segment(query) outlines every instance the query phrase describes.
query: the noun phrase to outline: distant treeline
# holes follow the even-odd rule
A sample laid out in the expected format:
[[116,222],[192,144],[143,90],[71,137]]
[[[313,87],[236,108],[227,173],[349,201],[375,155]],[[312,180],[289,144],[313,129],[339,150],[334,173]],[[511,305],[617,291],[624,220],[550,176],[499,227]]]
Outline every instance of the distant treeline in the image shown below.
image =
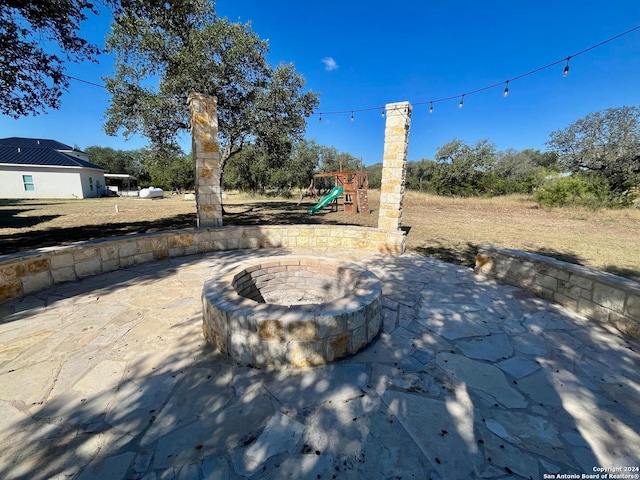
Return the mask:
[[[493,143],[485,139],[470,145],[456,138],[437,149],[435,158],[407,161],[406,188],[444,196],[493,196],[518,193],[533,194],[541,205],[581,205],[594,208],[631,205],[638,202],[640,181],[640,107],[621,107],[587,115],[563,130],[552,132],[547,143],[549,151],[544,152],[534,149],[498,151]],[[348,153],[340,152],[334,147],[320,145],[312,140],[281,142],[277,154],[265,146],[249,144],[230,157],[223,172],[222,188],[259,193],[274,192],[281,195],[292,195],[307,189],[315,173],[361,169],[363,161]],[[140,185],[151,184],[170,190],[189,190],[194,188],[194,171],[191,157],[178,150],[156,152],[144,149],[128,152],[99,147],[87,147],[91,162],[107,167],[112,173],[126,173],[138,176]],[[381,188],[382,163],[367,166],[370,188]],[[331,179],[317,179],[314,186],[319,190],[331,188]]]

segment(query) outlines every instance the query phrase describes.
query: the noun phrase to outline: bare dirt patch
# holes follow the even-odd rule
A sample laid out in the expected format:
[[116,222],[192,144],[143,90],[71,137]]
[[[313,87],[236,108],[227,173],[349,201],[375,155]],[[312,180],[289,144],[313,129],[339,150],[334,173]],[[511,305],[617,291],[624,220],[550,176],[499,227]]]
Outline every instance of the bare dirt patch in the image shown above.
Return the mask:
[[[640,281],[640,209],[591,211],[578,209],[542,209],[526,196],[497,197],[492,199],[461,199],[437,197],[407,191],[404,203],[403,226],[408,231],[407,249],[418,253],[469,266],[473,265],[477,245],[490,244],[538,253],[595,268]],[[0,200],[0,255],[44,247],[100,238],[153,231],[196,227],[195,201],[184,201],[182,195],[156,200],[117,198],[74,200]],[[352,215],[326,210],[312,217],[305,210],[316,202],[307,199],[299,205],[293,199],[254,197],[237,194],[226,195],[224,225],[255,225],[320,223],[376,226],[380,192],[370,191],[371,215]]]

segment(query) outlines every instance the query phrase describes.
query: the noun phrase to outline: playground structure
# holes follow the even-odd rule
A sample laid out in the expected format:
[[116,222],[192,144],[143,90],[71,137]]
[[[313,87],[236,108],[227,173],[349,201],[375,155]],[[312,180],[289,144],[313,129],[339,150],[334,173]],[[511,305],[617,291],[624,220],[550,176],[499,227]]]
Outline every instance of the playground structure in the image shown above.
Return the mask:
[[[366,171],[362,169],[358,171],[341,171],[315,174],[313,178],[335,178],[334,187],[329,194],[323,197],[315,206],[308,209],[309,213],[314,214],[328,206],[332,207],[332,211],[339,211],[341,207],[345,213],[353,214],[358,213],[364,213],[369,214],[370,210],[368,196],[368,175]],[[314,194],[314,183],[313,179],[309,188],[310,195]]]

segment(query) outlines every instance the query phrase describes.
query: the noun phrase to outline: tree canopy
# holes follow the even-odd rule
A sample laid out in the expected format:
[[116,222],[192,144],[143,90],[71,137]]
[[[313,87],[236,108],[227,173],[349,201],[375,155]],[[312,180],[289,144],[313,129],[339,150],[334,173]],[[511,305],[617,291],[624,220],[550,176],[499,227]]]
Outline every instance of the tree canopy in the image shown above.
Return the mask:
[[[0,113],[16,118],[43,113],[49,108],[60,108],[60,97],[69,85],[69,80],[64,66],[69,62],[95,61],[101,49],[78,35],[80,24],[90,15],[99,13],[94,4],[86,0],[65,0],[53,2],[46,0],[6,0],[0,3],[0,86]],[[114,5],[113,1],[105,0],[106,4]]]
[[551,133],[548,146],[559,155],[559,164],[567,171],[574,173],[586,173],[606,178],[614,192],[621,193],[640,182],[640,107],[625,106],[620,108],[611,108],[604,111],[589,114],[573,123],[566,128]]
[[221,145],[221,164],[223,171],[227,161],[249,144],[255,145],[274,162],[281,161],[288,157],[295,139],[303,135],[306,125],[305,120],[319,103],[317,94],[303,91],[306,82],[290,63],[273,67],[267,62],[268,44],[252,31],[251,25],[233,22],[217,16],[212,2],[205,0],[176,0],[170,3],[156,0],[129,0],[124,11],[115,15],[112,31],[107,38],[107,49],[115,55],[115,74],[105,79],[111,97],[105,129],[109,135],[122,130],[126,136],[141,134],[149,140],[153,151],[161,157],[164,150],[175,146],[180,135],[190,129],[187,96],[193,91],[217,97],[219,137]]
[[145,175],[143,162],[145,155],[144,149],[129,151],[117,150],[109,147],[89,146],[83,150],[89,155],[91,162],[108,169],[109,173],[122,174],[128,174],[139,178]]

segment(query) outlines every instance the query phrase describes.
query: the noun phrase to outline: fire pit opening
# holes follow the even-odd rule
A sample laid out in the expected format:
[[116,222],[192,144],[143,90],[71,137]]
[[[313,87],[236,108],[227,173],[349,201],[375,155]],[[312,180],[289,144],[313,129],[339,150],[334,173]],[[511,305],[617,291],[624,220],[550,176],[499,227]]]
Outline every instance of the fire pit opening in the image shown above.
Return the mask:
[[379,331],[381,323],[381,290],[379,281],[371,272],[354,264],[320,257],[302,256],[275,256],[232,265],[215,277],[205,282],[203,290],[203,331],[207,341],[219,350],[243,364],[267,367],[299,367],[320,365],[354,354],[372,341]]

